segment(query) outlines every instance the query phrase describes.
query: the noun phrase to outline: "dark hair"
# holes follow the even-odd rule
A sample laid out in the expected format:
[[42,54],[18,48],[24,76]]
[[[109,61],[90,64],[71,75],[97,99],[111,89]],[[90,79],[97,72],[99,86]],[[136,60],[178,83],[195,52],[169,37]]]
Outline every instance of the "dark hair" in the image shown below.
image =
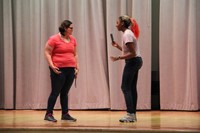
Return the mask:
[[65,29],[69,27],[72,23],[72,22],[68,20],[64,20],[59,27],[59,32],[62,33],[60,34],[64,36],[65,34],[66,29],[65,31]]
[[119,17],[120,21],[124,23],[124,27],[126,28],[130,28],[128,27],[132,25],[130,24],[132,24],[129,16],[124,15]]

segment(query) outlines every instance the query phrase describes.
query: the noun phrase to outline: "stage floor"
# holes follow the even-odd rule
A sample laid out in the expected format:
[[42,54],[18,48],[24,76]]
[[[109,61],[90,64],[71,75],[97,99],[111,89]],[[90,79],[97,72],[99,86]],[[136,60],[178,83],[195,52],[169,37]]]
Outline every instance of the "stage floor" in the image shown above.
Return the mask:
[[53,130],[54,132],[63,131],[73,132],[73,130],[77,132],[119,132],[141,132],[139,133],[146,132],[186,132],[190,133],[195,132],[200,132],[200,112],[173,111],[137,111],[137,117],[138,121],[135,123],[120,123],[119,120],[121,117],[125,115],[125,111],[112,111],[90,110],[77,111],[71,110],[70,113],[73,117],[77,118],[77,122],[67,122],[60,119],[61,111],[59,110],[54,111],[54,117],[59,121],[55,123],[46,121],[43,120],[45,112],[44,110],[0,110],[0,132],[17,131],[27,131],[31,130],[32,132],[42,130],[43,132],[49,130]]

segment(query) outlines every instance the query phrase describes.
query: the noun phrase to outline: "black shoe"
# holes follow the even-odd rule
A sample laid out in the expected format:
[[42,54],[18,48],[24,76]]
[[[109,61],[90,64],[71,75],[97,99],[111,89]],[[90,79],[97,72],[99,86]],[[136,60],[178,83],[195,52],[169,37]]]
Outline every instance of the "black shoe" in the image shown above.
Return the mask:
[[50,112],[49,114],[46,114],[44,120],[55,122],[57,122],[57,121]]
[[73,122],[77,121],[78,120],[72,117],[67,113],[68,114],[63,114],[61,118],[61,120],[65,120]]

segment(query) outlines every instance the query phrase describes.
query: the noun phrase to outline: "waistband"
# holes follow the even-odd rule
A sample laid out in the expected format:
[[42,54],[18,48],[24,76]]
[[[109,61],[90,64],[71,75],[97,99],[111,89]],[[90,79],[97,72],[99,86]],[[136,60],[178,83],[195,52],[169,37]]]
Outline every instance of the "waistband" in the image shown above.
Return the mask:
[[136,60],[142,60],[142,57],[138,56],[136,57],[134,57],[129,59],[125,59],[125,61],[126,63],[135,61]]

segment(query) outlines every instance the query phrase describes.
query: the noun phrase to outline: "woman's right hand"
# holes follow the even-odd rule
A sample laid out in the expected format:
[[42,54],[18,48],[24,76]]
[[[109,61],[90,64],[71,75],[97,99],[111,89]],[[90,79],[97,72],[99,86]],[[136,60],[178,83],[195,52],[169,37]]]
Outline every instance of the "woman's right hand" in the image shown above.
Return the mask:
[[116,47],[116,49],[119,45],[114,41],[113,43],[112,41],[112,46]]
[[111,43],[113,47],[115,47],[121,51],[122,51],[122,47],[117,43],[114,41]]
[[51,68],[56,74],[60,74],[61,72],[58,67],[54,66],[51,66]]

